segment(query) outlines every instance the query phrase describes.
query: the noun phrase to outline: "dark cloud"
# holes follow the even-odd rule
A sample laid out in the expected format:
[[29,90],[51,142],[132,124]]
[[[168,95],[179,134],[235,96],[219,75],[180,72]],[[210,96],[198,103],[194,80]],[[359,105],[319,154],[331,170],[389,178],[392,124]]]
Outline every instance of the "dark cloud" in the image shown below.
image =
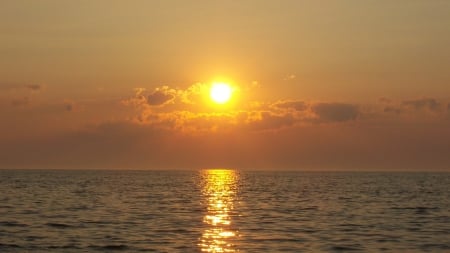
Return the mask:
[[15,90],[25,90],[38,91],[43,89],[42,85],[36,84],[26,84],[8,83],[0,83],[0,90],[10,90],[8,91]]
[[312,111],[318,115],[321,121],[332,122],[342,122],[346,121],[355,120],[359,113],[358,107],[352,104],[338,103],[318,103],[311,107]]
[[431,98],[423,98],[421,99],[414,99],[406,100],[398,102],[390,102],[384,107],[383,111],[386,113],[404,114],[408,114],[420,112],[425,113],[433,112],[435,113],[440,111],[441,107],[441,103],[437,99]]
[[424,109],[428,109],[434,111],[435,111],[439,110],[440,106],[440,104],[436,99],[430,98],[422,98],[424,99],[408,100],[404,101],[401,103],[403,106],[412,108],[417,110]]
[[402,112],[403,111],[399,108],[394,106],[386,106],[383,111],[386,113],[394,113],[398,114]]
[[65,110],[69,112],[72,112],[74,109],[74,105],[71,103],[66,103],[65,106]]
[[174,95],[171,94],[166,92],[163,90],[156,90],[151,94],[147,96],[147,102],[148,104],[153,106],[162,105],[174,99]]
[[63,106],[65,110],[65,111],[70,112],[79,112],[80,110],[80,109],[79,105],[75,102],[71,100],[65,100],[63,104]]
[[34,91],[38,91],[42,89],[42,86],[37,84],[28,84],[30,85],[25,85],[26,88]]
[[381,97],[377,100],[381,103],[385,103],[388,104],[392,102],[392,99],[384,97]]
[[280,101],[282,102],[275,103],[275,107],[289,109],[294,109],[298,111],[303,111],[307,109],[308,107],[308,106],[305,102],[301,101]]
[[251,130],[261,131],[262,130],[278,130],[282,128],[292,126],[296,123],[296,119],[291,114],[277,115],[270,112],[260,112],[260,116],[256,118],[252,119],[247,122],[247,127]]

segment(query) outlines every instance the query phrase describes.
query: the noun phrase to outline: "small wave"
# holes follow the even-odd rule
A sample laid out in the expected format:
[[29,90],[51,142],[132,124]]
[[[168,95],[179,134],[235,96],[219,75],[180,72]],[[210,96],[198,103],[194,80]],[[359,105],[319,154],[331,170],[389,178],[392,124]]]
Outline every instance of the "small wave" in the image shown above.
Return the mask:
[[0,222],[0,225],[8,227],[26,227],[29,225],[20,223],[13,221],[3,221],[5,222]]
[[331,247],[331,251],[341,251],[345,252],[350,251],[357,251],[362,250],[361,247],[346,246],[342,246],[336,245],[338,246],[333,246]]
[[319,230],[307,229],[302,229],[299,231],[301,231],[308,234],[317,233],[318,231]]
[[38,236],[26,236],[24,239],[27,241],[33,241],[43,239],[46,237]]
[[380,243],[394,242],[395,243],[399,242],[401,241],[396,238],[382,238],[375,240]]
[[0,243],[0,248],[21,248],[19,245],[15,244],[6,244]]
[[116,250],[120,251],[121,250],[126,250],[130,248],[126,245],[121,244],[117,245],[106,245],[102,246],[92,245],[88,247],[97,250]]
[[80,211],[89,210],[89,207],[85,206],[82,206],[78,207],[70,207],[65,210],[72,212],[75,211]]
[[416,207],[394,207],[391,209],[396,210],[405,210],[414,211],[416,215],[417,214],[421,214],[425,215],[430,213],[428,212],[437,211],[441,210],[437,207],[428,207],[418,206]]
[[180,234],[185,233],[189,233],[190,231],[186,229],[179,228],[175,228],[173,229],[159,229],[153,230],[157,233],[176,233]]
[[425,244],[421,246],[422,249],[427,250],[450,250],[450,245],[444,244]]
[[68,228],[72,227],[71,225],[60,223],[46,223],[45,225],[56,228]]
[[430,207],[418,206],[416,207],[393,207],[390,209],[399,210],[439,210],[439,207]]
[[60,246],[52,246],[46,247],[49,249],[81,249],[81,248],[75,245],[62,245]]
[[20,214],[37,214],[40,212],[36,210],[27,209],[22,211],[21,210]]
[[318,207],[316,206],[312,206],[308,207],[304,207],[299,209],[301,211],[316,210],[318,210]]
[[103,225],[110,224],[110,222],[104,221],[95,221],[85,220],[87,221],[82,221],[83,224],[94,224]]

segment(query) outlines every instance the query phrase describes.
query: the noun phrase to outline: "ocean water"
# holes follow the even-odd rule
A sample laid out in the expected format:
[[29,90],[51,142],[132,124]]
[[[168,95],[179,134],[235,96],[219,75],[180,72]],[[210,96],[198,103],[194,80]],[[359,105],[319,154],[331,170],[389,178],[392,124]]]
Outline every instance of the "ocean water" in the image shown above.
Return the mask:
[[324,173],[286,172],[252,172],[227,170],[175,171],[68,171],[0,170],[0,252],[348,252],[450,252],[450,173]]

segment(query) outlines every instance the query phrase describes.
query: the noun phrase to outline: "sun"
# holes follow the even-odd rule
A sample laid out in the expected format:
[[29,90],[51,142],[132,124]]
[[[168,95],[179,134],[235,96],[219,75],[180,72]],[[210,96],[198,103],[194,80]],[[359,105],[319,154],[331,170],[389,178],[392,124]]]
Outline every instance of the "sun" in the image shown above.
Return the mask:
[[212,100],[216,103],[220,104],[224,104],[228,102],[231,98],[232,94],[232,89],[230,85],[225,83],[213,83],[210,90],[210,96]]

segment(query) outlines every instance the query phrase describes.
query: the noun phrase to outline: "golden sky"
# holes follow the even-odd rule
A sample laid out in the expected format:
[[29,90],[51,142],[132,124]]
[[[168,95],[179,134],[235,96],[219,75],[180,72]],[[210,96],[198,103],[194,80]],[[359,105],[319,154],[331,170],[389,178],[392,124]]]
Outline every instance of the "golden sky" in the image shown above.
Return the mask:
[[[191,169],[217,167],[252,169],[345,170],[450,170],[450,39],[450,1],[299,1],[295,0],[273,1],[248,0],[242,1],[186,0],[122,1],[5,0],[0,9],[0,168],[68,168]],[[212,82],[223,82],[231,85],[233,92],[230,102],[221,105],[213,103],[208,95]]]

